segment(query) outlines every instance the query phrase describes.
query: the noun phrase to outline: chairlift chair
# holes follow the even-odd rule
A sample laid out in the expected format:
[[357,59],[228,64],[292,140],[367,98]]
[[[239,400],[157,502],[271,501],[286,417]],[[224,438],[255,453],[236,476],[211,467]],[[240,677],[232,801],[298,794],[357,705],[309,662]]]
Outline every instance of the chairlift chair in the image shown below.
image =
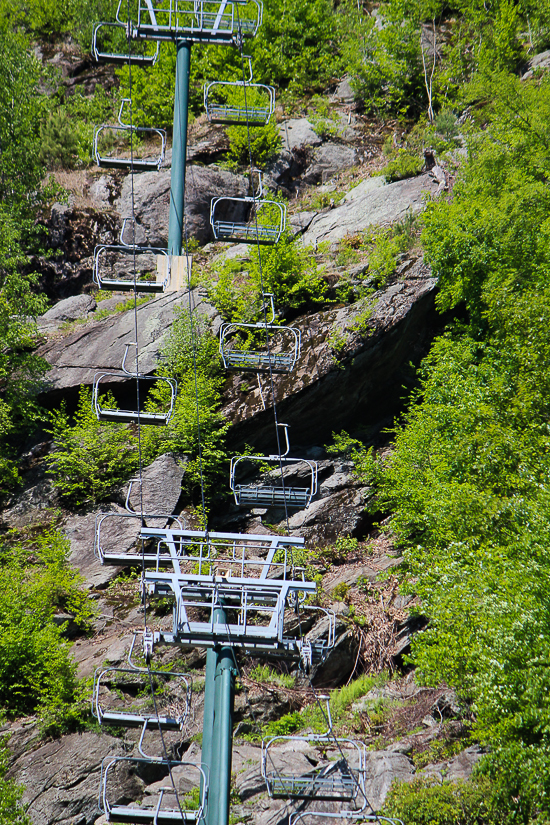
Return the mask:
[[[263,126],[268,124],[275,110],[275,89],[270,86],[254,83],[251,56],[242,56],[249,61],[249,77],[247,81],[214,81],[204,86],[204,104],[208,120],[213,123],[235,125]],[[231,102],[231,96],[237,96],[234,91],[241,92],[242,102]],[[248,100],[248,95],[256,97],[256,102]]]
[[[96,162],[99,167],[117,169],[129,169],[137,172],[142,171],[158,170],[164,161],[166,142],[166,130],[150,127],[141,127],[123,123],[122,116],[124,105],[132,102],[128,97],[121,101],[117,125],[103,124],[94,128],[93,151]],[[155,137],[160,138],[160,148],[153,155],[137,156],[133,155],[132,136],[139,138],[146,138]],[[130,157],[117,156],[106,152],[106,147],[102,149],[102,141],[112,140],[116,142],[117,137],[123,139],[128,147],[126,151],[131,153]]]
[[[271,245],[277,243],[286,227],[286,205],[280,202],[263,198],[263,188],[261,176],[258,170],[252,170],[258,177],[258,192],[250,196],[236,197],[220,196],[211,200],[210,221],[215,240],[225,242],[257,243]],[[231,212],[240,204],[248,214],[246,221],[237,221],[229,219]]]
[[[155,760],[131,757],[109,756],[104,759],[101,766],[99,801],[99,809],[105,816],[108,822],[130,823],[134,825],[176,825],[176,823],[188,823],[196,825],[201,821],[207,800],[208,788],[207,778],[203,768],[192,763],[173,760]],[[168,779],[166,786],[161,787],[153,794],[135,802],[121,803],[113,801],[120,798],[120,770],[125,768],[130,773],[140,773],[148,770],[152,764],[158,769],[164,765],[167,778],[169,773],[184,772],[187,779],[194,772],[198,773],[196,787],[200,787],[199,806],[195,809],[186,808],[185,797],[179,797]]]
[[[172,514],[144,512],[138,512],[132,509],[129,503],[132,486],[131,481],[128,491],[125,504],[127,512],[119,512],[115,511],[101,512],[96,515],[94,535],[94,556],[103,564],[119,566],[126,566],[130,564],[141,565],[144,561],[143,541],[140,534],[143,527],[152,526],[164,527],[166,525],[182,530],[187,526],[185,521],[181,518]],[[112,523],[118,523],[118,527],[113,538]],[[121,545],[126,540],[127,550],[121,550]]]
[[365,797],[363,807],[359,810],[346,810],[331,812],[308,810],[297,811],[289,815],[289,825],[305,825],[307,820],[312,825],[341,825],[342,822],[357,823],[361,825],[364,823],[376,823],[376,825],[404,825],[402,820],[396,818],[392,818],[375,813],[366,814],[367,805],[372,810]]
[[[119,292],[126,292],[130,291],[154,294],[165,292],[170,283],[170,257],[166,249],[128,244],[123,242],[117,245],[102,244],[95,247],[93,263],[93,280],[100,290],[107,290]],[[159,267],[159,262],[165,263],[164,267]]]
[[[177,390],[177,383],[174,379],[160,376],[151,376],[129,371],[125,366],[129,347],[138,345],[134,342],[126,345],[120,372],[98,372],[94,376],[92,395],[92,406],[97,417],[101,421],[124,423],[137,423],[143,425],[166,425],[169,421],[173,414]],[[170,396],[167,409],[161,412],[151,412],[135,410],[123,410],[105,406],[100,395],[100,386],[105,379],[114,378],[119,379],[129,377],[135,378],[139,382],[161,382],[167,384],[170,390]]]
[[[137,749],[144,758],[155,760],[160,758],[144,752],[144,739],[148,731],[162,731],[179,732],[183,730],[190,711],[191,697],[191,681],[185,673],[152,670],[145,668],[102,667],[97,669],[94,675],[92,699],[92,714],[100,724],[142,729]],[[152,692],[152,708],[149,704],[147,694]]]
[[128,27],[126,24],[117,22],[101,22],[94,25],[92,37],[92,45],[91,50],[94,60],[99,63],[111,63],[117,65],[132,65],[144,67],[155,65],[158,58],[160,47],[160,43],[156,42],[156,47],[154,53],[150,54],[136,53],[129,50],[125,52],[109,50],[103,45],[105,32],[104,29],[118,30],[121,37],[116,39],[127,44],[128,36]]
[[[350,802],[356,799],[359,793],[364,794],[365,758],[365,745],[348,738],[336,737],[332,730],[329,697],[324,695],[327,705],[327,730],[322,734],[275,736],[264,738],[262,742],[262,775],[266,783],[269,796],[273,798],[312,799],[327,801],[345,801]],[[334,761],[320,759],[318,765],[302,774],[291,773],[284,768],[285,752],[291,749],[292,743],[306,743],[318,748],[334,750],[339,758]],[[283,750],[277,751],[278,746],[284,746]],[[352,760],[354,764],[350,765],[348,760]]]
[[[299,329],[275,324],[274,298],[272,293],[263,293],[265,313],[265,300],[269,298],[271,307],[271,318],[266,321],[260,321],[256,323],[223,323],[220,328],[220,337],[219,350],[225,368],[247,372],[264,372],[283,373],[292,371],[300,355],[301,335]],[[235,337],[240,332],[246,332],[253,330],[265,330],[265,345],[260,349],[241,349],[235,346]]]
[[[287,507],[301,509],[309,506],[311,500],[317,491],[318,467],[316,462],[305,459],[288,457],[289,448],[288,429],[288,424],[277,424],[285,431],[286,449],[282,455],[258,456],[240,456],[232,458],[230,464],[230,488],[233,493],[237,505],[251,507]],[[245,484],[238,481],[238,466],[246,466],[247,462],[257,467],[273,465],[273,470],[269,473],[272,483],[266,482]],[[308,486],[286,486],[284,478],[284,469],[291,465],[299,465],[307,470],[309,481]],[[278,479],[276,471],[281,471]]]
[[263,4],[257,0],[139,0],[137,23],[132,32],[132,36],[138,39],[168,40],[183,39],[193,42],[216,44],[233,44],[237,37],[253,37],[261,24],[263,13]]

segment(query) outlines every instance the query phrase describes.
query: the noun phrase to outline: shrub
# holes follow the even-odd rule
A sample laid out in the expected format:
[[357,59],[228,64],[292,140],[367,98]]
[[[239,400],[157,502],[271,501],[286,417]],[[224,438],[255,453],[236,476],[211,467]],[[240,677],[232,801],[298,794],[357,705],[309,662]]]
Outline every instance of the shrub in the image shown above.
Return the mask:
[[[53,436],[54,444],[53,452],[47,457],[48,471],[53,476],[53,483],[67,501],[76,505],[95,503],[106,498],[116,485],[128,478],[138,465],[139,458],[137,440],[124,425],[99,422],[92,406],[90,388],[80,387],[79,404],[72,424],[64,403],[50,414],[50,429],[45,430]],[[113,397],[108,393],[103,399],[108,406],[117,406]]]
[[39,158],[49,169],[65,168],[70,169],[74,167],[78,157],[78,141],[74,131],[73,125],[67,115],[66,111],[59,108],[56,112],[52,112],[47,119],[41,125],[40,133],[41,143]]
[[388,181],[392,182],[415,176],[419,174],[424,166],[424,162],[423,158],[412,151],[405,149],[399,149],[396,157],[392,160],[382,169],[381,173],[386,177]]
[[53,616],[61,609],[74,613],[76,622],[86,627],[93,614],[93,609],[82,586],[82,577],[68,566],[68,540],[53,530],[48,530],[36,540],[1,548],[0,587],[0,706],[12,713],[28,713],[57,704],[72,705],[76,688],[76,665],[70,658],[69,645],[62,637],[63,628],[55,624]]
[[386,799],[384,807],[384,814],[401,820],[409,825],[488,825],[505,821],[505,816],[493,809],[491,802],[491,788],[488,782],[480,779],[471,781],[441,782],[435,779],[418,777],[409,782],[394,782]]
[[276,122],[273,117],[268,124],[260,128],[253,128],[249,130],[241,125],[229,126],[227,132],[229,139],[229,160],[240,166],[249,166],[263,168],[267,163],[280,149],[282,142]]

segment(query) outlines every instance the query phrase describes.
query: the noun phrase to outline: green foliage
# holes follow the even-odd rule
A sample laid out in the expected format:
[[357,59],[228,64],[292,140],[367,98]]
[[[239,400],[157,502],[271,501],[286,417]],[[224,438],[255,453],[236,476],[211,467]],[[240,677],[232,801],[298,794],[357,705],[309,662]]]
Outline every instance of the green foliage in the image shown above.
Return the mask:
[[278,127],[273,117],[266,126],[248,130],[246,126],[238,125],[228,127],[227,132],[230,144],[229,153],[229,159],[237,165],[263,168],[267,163],[277,152],[280,148],[282,143]]
[[430,625],[413,643],[413,660],[430,685],[446,680],[474,705],[476,736],[491,748],[484,765],[500,809],[521,821],[550,812],[550,665],[549,567],[550,523],[548,518],[550,358],[548,338],[550,294],[548,285],[550,205],[546,182],[550,171],[546,122],[550,98],[550,84],[522,85],[513,78],[500,74],[486,80],[485,130],[470,135],[469,157],[451,201],[429,204],[424,223],[423,240],[428,258],[440,282],[439,307],[444,310],[461,306],[463,319],[436,340],[419,373],[419,387],[395,436],[395,450],[377,476],[377,505],[392,511],[391,528],[404,549],[406,587],[417,595]]
[[116,72],[120,81],[120,96],[132,99],[132,122],[136,125],[171,129],[173,121],[174,97],[174,84],[176,61],[176,46],[170,42],[162,45],[158,59],[154,66],[143,68],[132,66],[131,71],[131,88],[130,84],[130,70],[127,65],[121,66]]
[[226,261],[218,268],[216,281],[208,288],[211,299],[225,319],[240,322],[256,321],[263,316],[261,297],[262,291],[273,294],[277,310],[301,309],[310,304],[318,304],[324,302],[327,289],[327,284],[317,272],[317,268],[309,253],[293,240],[291,234],[287,230],[276,245],[252,250],[246,277],[235,277],[241,266],[237,261]]
[[[220,401],[223,379],[219,372],[218,344],[209,328],[206,320],[195,313],[191,323],[188,310],[182,309],[176,316],[162,354],[164,366],[158,373],[177,378],[178,392],[173,415],[166,427],[145,427],[143,435],[143,451],[148,461],[165,452],[183,453],[188,458],[185,467],[184,488],[191,494],[198,493],[202,482],[207,494],[213,491],[226,467],[227,457],[224,444],[229,425],[218,410]],[[160,381],[148,397],[147,410],[166,409],[168,386]]]
[[50,114],[46,121],[41,122],[40,139],[41,143],[39,157],[41,161],[50,169],[63,168],[73,168],[77,159],[78,142],[70,121],[65,111],[60,109]]
[[389,161],[387,165],[380,172],[385,176],[389,182],[393,182],[418,175],[421,171],[424,165],[424,159],[412,151],[405,149],[399,149],[395,158]]
[[429,778],[417,777],[411,782],[394,782],[386,799],[384,807],[384,814],[401,820],[409,825],[489,825],[506,822],[505,816],[491,805],[491,788],[488,782],[480,779],[468,781],[447,782]]
[[339,434],[333,433],[334,440],[332,444],[326,446],[326,450],[329,455],[342,455],[347,456],[352,460],[354,467],[354,472],[361,480],[363,484],[369,485],[378,480],[381,469],[380,461],[376,456],[372,447],[366,448],[360,440],[350,437],[344,430]]
[[27,42],[20,35],[3,31],[0,26],[0,174],[0,337],[2,344],[0,351],[0,495],[18,483],[16,460],[17,447],[33,428],[39,413],[35,400],[40,381],[47,368],[46,362],[34,353],[37,340],[35,318],[46,310],[45,296],[33,294],[33,287],[37,279],[32,273],[22,275],[21,268],[28,263],[27,250],[36,245],[35,211],[47,195],[38,191],[42,170],[39,158],[38,128],[40,109],[37,87],[39,75],[37,61],[29,52]]
[[[53,436],[54,450],[46,459],[55,486],[67,501],[76,505],[95,503],[106,498],[113,488],[128,478],[137,467],[139,458],[137,440],[128,430],[125,425],[99,422],[92,406],[90,388],[80,387],[79,404],[72,424],[64,403],[50,414],[50,428],[46,430]],[[114,398],[109,393],[101,399],[106,406],[117,407]]]
[[311,99],[309,103],[310,110],[309,119],[313,126],[313,128],[317,135],[324,139],[336,136],[338,133],[338,123],[339,119],[337,113],[330,109],[330,105],[326,97],[319,95],[314,95]]
[[262,25],[252,44],[253,63],[255,75],[289,91],[294,96],[310,89],[325,89],[331,80],[340,76],[342,64],[339,58],[339,19],[330,0],[300,0],[283,6],[275,0],[266,0]]
[[82,586],[83,580],[67,563],[69,544],[67,538],[50,529],[32,542],[19,543],[1,548],[0,589],[0,706],[12,713],[31,713],[36,710],[62,704],[68,707],[73,703],[76,687],[76,665],[70,658],[68,644],[62,637],[63,628],[54,623],[54,615],[62,609],[75,613],[75,621],[86,627],[93,613]]
[[[322,701],[306,706],[302,711],[283,715],[280,719],[266,724],[263,731],[263,736],[283,736],[295,733],[306,728],[310,729],[315,733],[325,733],[328,727],[328,720],[326,714],[326,706]],[[376,677],[363,675],[337,690],[330,691],[330,708],[334,729],[349,723],[349,709],[352,704],[367,693],[375,686],[383,684],[388,680],[385,674]]]
[[248,675],[249,678],[258,682],[279,685],[285,688],[290,688],[294,687],[296,681],[294,676],[288,674],[280,673],[274,670],[267,665],[257,665]]
[[0,741],[0,825],[31,825],[31,821],[21,800],[24,791],[24,787],[18,784],[12,779],[5,779],[5,775],[7,771],[10,754],[7,745],[8,737],[4,736]]

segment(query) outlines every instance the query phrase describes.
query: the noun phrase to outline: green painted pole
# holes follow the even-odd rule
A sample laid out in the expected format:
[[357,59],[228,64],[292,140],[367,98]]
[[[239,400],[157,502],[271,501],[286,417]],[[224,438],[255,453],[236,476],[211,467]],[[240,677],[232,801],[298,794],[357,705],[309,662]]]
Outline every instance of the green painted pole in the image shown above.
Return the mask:
[[[207,768],[209,780],[208,801],[205,821],[206,825],[228,825],[229,817],[231,778],[232,743],[235,667],[231,647],[222,647],[207,653],[202,755],[202,762]],[[226,612],[221,606],[214,609],[214,624],[226,624]]]
[[191,42],[182,40],[177,42],[177,50],[173,128],[171,181],[168,240],[168,255],[182,255],[182,238],[184,219],[184,202],[188,114]]
[[217,825],[228,825],[230,809],[233,719],[235,665],[231,648],[225,647],[220,651],[217,668],[216,679],[216,702],[218,713],[216,720],[216,729],[218,753],[218,812]]
[[[203,725],[203,731],[201,751],[201,763],[206,775],[206,782],[210,784],[210,774],[212,762],[212,749],[214,718],[215,692],[215,676],[218,657],[216,650],[210,648],[207,652],[205,678],[205,691]],[[206,825],[210,801],[210,794],[208,800],[208,807],[202,820],[202,824]],[[201,796],[204,792],[203,782],[201,777]]]

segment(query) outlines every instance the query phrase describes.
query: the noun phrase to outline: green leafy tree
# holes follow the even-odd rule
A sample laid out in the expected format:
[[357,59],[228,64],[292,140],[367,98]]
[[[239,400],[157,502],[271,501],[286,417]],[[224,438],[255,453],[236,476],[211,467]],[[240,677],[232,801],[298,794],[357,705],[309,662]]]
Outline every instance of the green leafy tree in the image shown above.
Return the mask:
[[33,292],[36,276],[21,273],[27,261],[26,251],[36,245],[34,222],[36,208],[45,198],[39,191],[42,169],[39,159],[38,127],[40,110],[40,102],[37,91],[38,69],[36,59],[29,54],[27,42],[19,35],[0,29],[0,341],[0,494],[18,482],[18,475],[15,459],[19,443],[35,425],[38,409],[35,399],[47,364],[33,353],[37,338],[34,319],[46,309],[45,298]]
[[[50,415],[50,427],[47,431],[52,435],[54,442],[53,452],[46,458],[54,485],[70,503],[77,505],[97,502],[106,498],[116,486],[126,480],[138,466],[139,456],[137,438],[122,424],[99,422],[91,403],[91,392],[90,388],[80,387],[79,402],[73,423],[64,403]],[[116,402],[109,393],[101,399],[107,406],[116,407]]]
[[63,627],[54,622],[54,614],[60,610],[69,610],[74,613],[78,622],[85,627],[92,615],[92,609],[82,586],[82,578],[68,566],[68,540],[55,531],[46,531],[35,543],[19,543],[1,548],[0,589],[0,706],[12,714],[31,713],[52,703],[70,705],[74,699],[76,688],[76,665],[70,657],[68,644],[62,637]]
[[419,387],[395,433],[394,451],[377,476],[377,506],[391,510],[391,527],[403,548],[405,587],[416,594],[431,624],[413,642],[413,658],[426,683],[451,683],[474,708],[476,736],[490,748],[483,767],[490,778],[492,801],[517,822],[550,813],[550,663],[549,564],[550,400],[550,289],[548,285],[550,205],[546,182],[550,173],[546,119],[550,98],[550,83],[524,84],[501,72],[484,80],[484,129],[470,134],[469,156],[452,200],[429,204],[424,220],[423,244],[440,286],[437,304],[443,310],[460,307],[462,319],[436,340],[419,373]]

